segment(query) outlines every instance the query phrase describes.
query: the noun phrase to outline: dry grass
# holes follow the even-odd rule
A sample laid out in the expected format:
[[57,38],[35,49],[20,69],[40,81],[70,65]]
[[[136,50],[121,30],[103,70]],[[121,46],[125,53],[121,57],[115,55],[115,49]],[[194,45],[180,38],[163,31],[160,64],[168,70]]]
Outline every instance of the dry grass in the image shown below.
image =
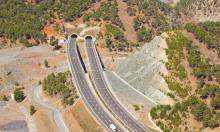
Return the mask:
[[49,132],[49,131],[53,132],[57,132],[57,129],[53,122],[49,117],[48,115],[48,111],[40,109],[39,110],[38,108],[36,113],[34,113],[33,117],[34,117],[37,128],[39,132]]
[[85,132],[102,132],[104,131],[103,128],[101,128],[90,114],[84,105],[82,101],[80,101],[72,107],[70,107],[65,111],[63,115],[65,120],[68,125],[68,127],[70,128],[70,132],[72,130],[74,130],[78,132],[84,131]]

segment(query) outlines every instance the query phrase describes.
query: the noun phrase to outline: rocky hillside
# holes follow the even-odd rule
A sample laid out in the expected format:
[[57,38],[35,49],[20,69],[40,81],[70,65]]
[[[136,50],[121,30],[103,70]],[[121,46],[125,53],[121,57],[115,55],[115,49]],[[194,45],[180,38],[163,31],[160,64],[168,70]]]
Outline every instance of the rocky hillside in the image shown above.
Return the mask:
[[180,2],[176,5],[175,10],[176,8],[177,13],[179,13],[181,17],[181,21],[192,21],[190,20],[199,21],[205,21],[210,20],[219,21],[220,19],[220,13],[219,15],[220,9],[220,1],[218,0],[180,0]]
[[166,100],[165,94],[168,90],[167,84],[166,84],[164,79],[160,75],[160,73],[167,74],[167,71],[165,66],[163,62],[166,62],[167,60],[166,54],[164,48],[168,47],[167,46],[165,40],[162,36],[158,36],[153,39],[150,43],[145,44],[141,50],[131,55],[124,61],[118,65],[116,69],[116,73],[122,78],[139,91],[150,98],[155,102],[162,103]]

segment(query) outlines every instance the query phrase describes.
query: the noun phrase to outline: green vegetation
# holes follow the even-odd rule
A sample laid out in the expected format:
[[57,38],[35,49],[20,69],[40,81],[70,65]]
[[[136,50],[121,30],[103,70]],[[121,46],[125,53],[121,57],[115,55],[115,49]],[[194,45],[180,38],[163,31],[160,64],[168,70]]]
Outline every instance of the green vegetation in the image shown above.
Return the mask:
[[139,105],[133,105],[135,111],[139,111],[140,109]]
[[181,63],[181,60],[184,59],[183,50],[183,48],[187,45],[191,43],[192,42],[185,37],[179,32],[175,32],[174,34],[170,34],[168,40],[167,38],[167,42],[168,48],[166,49],[166,53],[168,57],[168,61],[169,60],[166,64],[166,68],[167,66],[168,70],[171,70],[173,75],[177,76],[180,80],[182,80],[186,79],[186,72]]
[[[168,58],[168,62],[166,62],[166,66],[170,73],[170,75],[163,77],[167,83],[170,90],[176,92],[174,94],[184,99],[178,102],[173,106],[165,105],[160,105],[156,107],[152,108],[151,113],[150,113],[152,117],[155,121],[158,126],[165,131],[183,131],[183,127],[185,132],[189,128],[185,119],[191,115],[195,115],[194,116],[197,121],[202,122],[204,127],[214,128],[219,126],[220,116],[218,112],[220,108],[220,87],[218,84],[214,85],[209,83],[210,81],[214,81],[218,82],[218,79],[220,67],[219,65],[211,64],[208,59],[204,58],[204,56],[197,49],[197,47],[193,46],[192,42],[182,35],[182,33],[175,31],[176,32],[169,33],[169,37],[167,39],[167,46],[166,53]],[[198,82],[197,87],[195,93],[190,93],[194,96],[188,96],[191,88],[187,77],[187,73],[185,69],[182,65],[183,59],[187,59],[188,62],[193,71],[192,75],[196,77]],[[178,101],[178,99],[170,92],[168,95]],[[210,105],[207,104],[208,100],[210,100]],[[185,57],[184,53],[188,54]]]
[[167,44],[168,48],[166,49],[166,53],[168,58],[168,62],[166,62],[166,66],[168,70],[169,70],[171,75],[169,77],[165,77],[165,79],[170,89],[176,93],[179,97],[183,98],[187,96],[189,91],[191,89],[189,85],[185,85],[186,83],[187,78],[185,69],[184,68],[182,65],[182,60],[184,59],[183,50],[185,46],[190,44],[192,42],[189,40],[180,33],[181,32],[175,31],[177,32],[171,33],[170,32],[169,36],[166,41],[167,41]]
[[53,36],[51,36],[50,39],[50,45],[53,46],[54,46],[58,44],[58,39],[57,39]]
[[211,49],[217,52],[219,57],[220,57],[220,44],[219,46],[220,40],[220,22],[209,22],[211,21],[197,24],[189,23],[185,25],[185,29],[188,31],[193,33],[196,37],[198,39],[202,42],[204,42],[206,44],[207,48]]
[[142,12],[146,16],[156,16],[160,14],[166,15],[172,12],[172,8],[168,5],[164,3],[159,0],[150,0],[146,1],[140,0],[122,0],[125,1],[128,5],[128,7],[138,6],[138,11]]
[[46,60],[44,60],[44,65],[46,68],[49,67],[48,61]]
[[15,89],[13,95],[14,93],[14,98],[16,102],[21,102],[25,99],[24,92],[21,90],[24,88],[17,88]]
[[190,13],[190,11],[189,13],[187,9],[189,6],[190,5],[195,1],[193,0],[180,0],[175,7],[176,12],[180,15],[180,13],[182,13],[186,15]]
[[88,20],[87,16],[88,17],[92,17],[97,21],[101,20],[99,19],[101,18],[106,21],[108,21],[117,26],[121,28],[122,29],[124,29],[124,27],[118,15],[118,11],[117,4],[116,0],[111,0],[113,1],[108,0],[107,2],[101,2],[100,8],[92,14],[86,14],[86,16],[84,16],[84,20]]
[[[0,3],[1,12],[0,13],[1,18],[0,19],[0,37],[5,37],[9,39],[13,42],[17,41],[15,40],[20,40],[20,42],[25,44],[26,46],[30,46],[38,44],[44,42],[46,42],[45,35],[41,33],[41,28],[48,23],[52,23],[56,18],[63,18],[67,21],[72,20],[77,17],[81,16],[82,12],[90,6],[92,2],[96,2],[93,0],[94,1],[88,0],[61,0],[57,1],[53,0],[43,0],[37,4],[31,4],[27,2],[25,1],[27,0],[1,0]],[[34,41],[29,41],[30,39],[35,40],[35,43],[30,43]]]
[[127,11],[129,16],[135,16],[136,10],[135,8],[129,7],[128,6]]
[[109,25],[106,25],[106,30],[107,34],[111,34],[114,38],[115,39],[121,42],[124,42],[125,40],[124,33],[117,27],[111,24],[107,24]]
[[63,103],[66,105],[72,105],[74,102],[78,97],[76,90],[73,86],[71,81],[71,77],[70,72],[65,72],[63,73],[59,73],[55,74],[53,73],[49,75],[44,79],[42,83],[43,89],[45,91],[51,96],[59,94],[62,95],[63,99]]
[[[152,108],[150,113],[153,119],[155,119],[157,123],[163,130],[167,130],[178,129],[178,126],[179,128],[181,124],[185,124],[184,122],[186,121],[183,119],[188,117],[186,116],[190,113],[193,114],[198,121],[202,121],[202,122],[205,127],[209,127],[213,128],[217,126],[218,126],[218,122],[216,118],[214,118],[214,116],[210,109],[206,106],[206,104],[201,101],[196,97],[195,96],[191,96],[186,100],[182,102],[177,103],[172,107],[171,107],[168,105],[160,105],[156,107]],[[164,123],[160,121],[161,119],[164,120],[162,119],[166,120],[166,123]]]
[[30,108],[30,115],[32,115],[37,111],[34,106],[31,105]]
[[212,81],[211,77],[212,79],[212,71],[211,66],[208,61],[207,59],[203,59],[200,54],[200,53],[196,48],[191,45],[188,45],[187,49],[188,51],[189,57],[188,55],[188,60],[189,64],[192,68],[195,76],[199,79],[203,79],[209,77]]
[[148,42],[152,40],[153,30],[149,30],[147,31],[146,29],[142,28],[143,29],[139,29],[137,32],[137,38],[138,42]]
[[[175,93],[175,96],[174,96],[172,92],[168,93],[169,96],[173,98],[177,101],[174,106],[164,105],[160,105],[156,107],[152,108],[151,113],[150,113],[152,117],[155,121],[158,126],[165,131],[191,131],[192,128],[189,128],[190,124],[187,123],[187,119],[192,115],[197,121],[202,123],[204,128],[209,127],[214,128],[219,126],[220,116],[219,109],[220,111],[220,89],[218,76],[220,76],[220,65],[216,64],[211,64],[209,60],[205,58],[193,44],[192,42],[185,37],[179,32],[175,31],[176,32],[169,33],[169,37],[167,39],[167,44],[168,48],[166,50],[168,62],[166,62],[166,66],[170,74],[167,76],[163,76],[168,85],[169,89]],[[185,69],[182,64],[183,59],[187,60],[189,65],[193,72],[191,75],[195,76],[197,80],[197,86],[195,92],[190,92],[191,86],[187,77],[187,73]],[[177,96],[182,97],[182,101],[175,97]]]
[[105,37],[106,47],[110,50],[108,51],[112,51],[113,47],[114,48],[117,50],[121,51],[126,50],[124,49],[130,45],[127,44],[127,40],[125,39],[123,31],[119,30],[121,29],[119,28],[118,27],[111,24],[107,24],[106,27],[106,39]]
[[173,79],[166,77],[165,76],[165,80],[170,90],[174,91],[179,97],[183,98],[187,96],[190,89],[189,86],[185,86],[179,82]]
[[[167,31],[171,29],[172,26],[175,26],[175,24],[171,25],[168,24],[173,22],[170,20],[169,15],[173,13],[173,9],[169,6],[166,4],[165,4],[159,0],[122,0],[125,1],[127,3],[128,7],[127,11],[130,16],[134,16],[136,14],[144,14],[144,16],[137,16],[133,21],[133,25],[136,32],[137,30],[137,37],[139,37],[138,41],[141,42],[148,42],[152,35],[153,36],[158,35],[162,33],[163,31]],[[141,39],[144,38],[140,36],[141,32],[143,33],[147,35],[146,39]],[[143,28],[145,27],[147,27],[151,28],[146,31],[146,30],[143,32]]]
[[213,109],[217,110],[220,109],[220,86],[216,85],[205,84],[201,89],[200,88],[199,94],[202,99],[207,99],[209,96],[211,100],[211,107],[212,105]]
[[61,48],[62,47],[58,45],[58,39],[57,39],[53,36],[51,36],[50,39],[50,45],[55,47],[52,49],[57,50]]

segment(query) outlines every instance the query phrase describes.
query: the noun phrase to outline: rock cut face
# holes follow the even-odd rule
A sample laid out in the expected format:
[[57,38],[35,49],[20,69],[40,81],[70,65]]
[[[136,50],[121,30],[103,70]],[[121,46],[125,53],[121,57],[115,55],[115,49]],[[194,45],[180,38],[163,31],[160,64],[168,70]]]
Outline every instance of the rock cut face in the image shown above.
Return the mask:
[[151,42],[144,45],[141,50],[128,57],[125,61],[118,65],[116,69],[116,73],[122,78],[135,88],[140,92],[147,96],[156,102],[164,104],[166,99],[168,99],[168,97],[162,92],[166,92],[168,91],[168,87],[163,77],[160,75],[161,73],[166,75],[168,72],[165,66],[165,62],[167,61],[167,57],[164,49],[167,48],[166,42],[163,36],[156,36]]

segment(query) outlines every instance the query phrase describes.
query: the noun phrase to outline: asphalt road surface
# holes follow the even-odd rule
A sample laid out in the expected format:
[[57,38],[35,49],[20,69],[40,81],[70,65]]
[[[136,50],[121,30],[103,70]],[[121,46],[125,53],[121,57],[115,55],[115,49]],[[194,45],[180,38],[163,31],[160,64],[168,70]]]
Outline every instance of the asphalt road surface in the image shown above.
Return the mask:
[[68,58],[70,70],[73,76],[75,84],[83,100],[90,110],[95,116],[100,123],[109,131],[111,131],[109,125],[111,124],[115,124],[116,127],[118,132],[122,132],[123,130],[117,124],[108,114],[102,107],[97,100],[97,99],[93,94],[86,79],[84,70],[83,69],[82,64],[81,64],[77,50],[76,39],[78,38],[74,37],[70,37],[67,47]]
[[91,37],[86,37],[86,49],[88,57],[89,63],[92,73],[93,80],[95,84],[97,90],[102,99],[113,114],[126,126],[133,132],[143,132],[150,131],[145,128],[136,120],[124,109],[114,97],[112,93],[109,90],[106,82],[104,78],[102,64],[101,66],[100,60],[96,51],[95,46]]

